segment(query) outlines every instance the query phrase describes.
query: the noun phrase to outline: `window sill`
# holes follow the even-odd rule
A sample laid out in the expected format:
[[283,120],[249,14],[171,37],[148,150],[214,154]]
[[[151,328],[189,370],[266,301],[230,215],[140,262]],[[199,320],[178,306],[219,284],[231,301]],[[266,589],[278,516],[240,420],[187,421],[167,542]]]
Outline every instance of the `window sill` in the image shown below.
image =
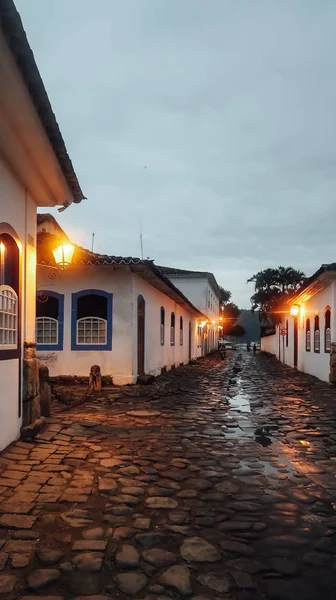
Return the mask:
[[111,351],[112,349],[112,343],[108,344],[76,344],[78,343],[71,345],[71,350],[74,351]]
[[21,350],[16,348],[17,349],[5,349],[3,345],[0,349],[0,361],[3,360],[7,360],[16,359],[20,358],[21,352]]
[[45,351],[61,351],[63,350],[63,346],[60,344],[36,344],[36,351],[40,351],[38,352]]

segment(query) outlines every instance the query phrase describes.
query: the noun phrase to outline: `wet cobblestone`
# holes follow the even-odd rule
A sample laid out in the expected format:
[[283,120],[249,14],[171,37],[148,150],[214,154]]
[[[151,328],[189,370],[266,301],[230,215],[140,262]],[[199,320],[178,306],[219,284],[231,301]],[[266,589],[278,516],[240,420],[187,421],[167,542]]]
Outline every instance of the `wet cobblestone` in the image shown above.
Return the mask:
[[[265,356],[233,353],[225,362],[214,357],[164,375],[150,387],[138,386],[121,391],[106,389],[96,398],[66,409],[58,403],[45,431],[33,442],[16,442],[0,455],[0,596],[9,600],[16,598],[107,598],[159,600],[170,598],[260,600],[331,600],[336,595],[336,390],[323,382],[288,369]],[[85,389],[75,388],[70,393],[78,398],[85,395]]]

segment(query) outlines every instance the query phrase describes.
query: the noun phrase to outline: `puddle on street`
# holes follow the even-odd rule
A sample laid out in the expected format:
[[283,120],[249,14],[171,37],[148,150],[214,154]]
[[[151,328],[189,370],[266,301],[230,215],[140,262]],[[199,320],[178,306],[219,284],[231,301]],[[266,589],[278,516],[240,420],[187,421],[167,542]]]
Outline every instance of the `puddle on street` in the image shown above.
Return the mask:
[[239,392],[234,396],[229,398],[229,402],[230,406],[232,409],[250,413],[251,412],[251,408],[249,399],[248,395]]

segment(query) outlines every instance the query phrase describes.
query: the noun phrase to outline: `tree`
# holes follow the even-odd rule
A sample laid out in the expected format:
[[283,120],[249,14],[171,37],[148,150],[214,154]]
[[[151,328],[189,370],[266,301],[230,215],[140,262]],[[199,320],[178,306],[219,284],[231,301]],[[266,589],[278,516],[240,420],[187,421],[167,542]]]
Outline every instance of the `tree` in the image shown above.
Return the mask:
[[236,304],[232,302],[228,302],[225,306],[223,313],[223,319],[222,323],[223,329],[223,335],[236,335],[230,333],[231,330],[237,323],[238,318],[240,314],[240,310]]
[[219,286],[219,287],[221,294],[220,300],[220,304],[225,306],[230,300],[231,296],[231,292],[227,290],[226,290],[221,286]]
[[260,320],[266,320],[274,324],[281,322],[281,311],[285,309],[285,305],[296,292],[302,284],[305,278],[304,273],[291,267],[284,267],[280,266],[276,269],[268,268],[253,275],[247,282],[253,282],[255,287],[255,292],[251,297],[252,312],[259,309]]

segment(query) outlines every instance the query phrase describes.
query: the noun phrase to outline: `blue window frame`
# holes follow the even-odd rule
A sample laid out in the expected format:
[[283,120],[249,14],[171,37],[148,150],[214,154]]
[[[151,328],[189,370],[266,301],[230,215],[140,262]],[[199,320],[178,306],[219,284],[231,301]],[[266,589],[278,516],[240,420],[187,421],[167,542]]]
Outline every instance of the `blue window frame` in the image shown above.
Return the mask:
[[113,294],[97,289],[86,289],[72,294],[71,340],[71,349],[78,351],[90,351],[103,350],[108,351],[112,349],[112,318]]
[[[37,300],[36,307],[36,335],[37,345],[36,347],[38,351],[63,350],[64,324],[64,295],[54,291],[44,290],[38,290],[38,296],[42,300]],[[39,340],[46,340],[39,344]],[[52,342],[53,338],[56,341]]]

